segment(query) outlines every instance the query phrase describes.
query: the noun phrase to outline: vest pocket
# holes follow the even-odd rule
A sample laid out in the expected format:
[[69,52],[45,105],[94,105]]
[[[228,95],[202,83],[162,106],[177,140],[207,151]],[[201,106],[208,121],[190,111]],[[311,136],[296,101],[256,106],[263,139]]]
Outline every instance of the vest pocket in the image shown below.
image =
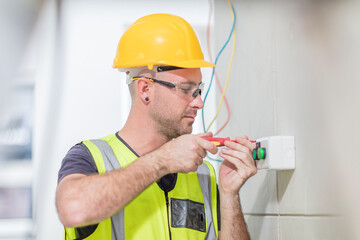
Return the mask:
[[181,199],[171,198],[171,226],[174,228],[187,228],[203,232],[206,232],[206,221],[204,204],[187,199]]

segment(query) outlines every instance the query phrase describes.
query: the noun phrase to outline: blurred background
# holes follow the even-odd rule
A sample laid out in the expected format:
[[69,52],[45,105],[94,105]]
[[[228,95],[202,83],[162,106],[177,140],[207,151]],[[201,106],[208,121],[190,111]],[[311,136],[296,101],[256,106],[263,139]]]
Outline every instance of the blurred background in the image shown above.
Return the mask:
[[[252,139],[277,135],[290,135],[296,138],[296,169],[287,171],[261,170],[245,184],[240,193],[244,213],[252,239],[298,240],[303,239],[360,239],[358,226],[360,217],[359,165],[360,81],[360,31],[358,25],[360,21],[360,1],[342,0],[232,0],[236,16],[236,24],[231,39],[218,59],[216,72],[223,87],[230,67],[226,96],[229,103],[229,111],[223,106],[210,131],[216,132],[229,119],[228,124],[218,136],[232,138],[246,134]],[[194,28],[206,58],[213,61],[229,37],[233,23],[231,11],[226,0],[149,0],[0,0],[0,239],[18,240],[47,239],[62,239],[62,226],[56,214],[55,199],[58,172],[62,159],[71,146],[83,140],[102,137],[119,130],[125,122],[130,106],[130,99],[123,74],[111,68],[119,39],[129,25],[142,16],[153,13],[169,13],[184,17]],[[205,103],[204,122],[208,125],[215,116],[222,93],[214,82]],[[206,89],[210,84],[212,69],[202,69]],[[194,133],[203,132],[201,113],[195,123]],[[217,170],[220,163],[211,161]],[[230,62],[233,53],[234,61]]]

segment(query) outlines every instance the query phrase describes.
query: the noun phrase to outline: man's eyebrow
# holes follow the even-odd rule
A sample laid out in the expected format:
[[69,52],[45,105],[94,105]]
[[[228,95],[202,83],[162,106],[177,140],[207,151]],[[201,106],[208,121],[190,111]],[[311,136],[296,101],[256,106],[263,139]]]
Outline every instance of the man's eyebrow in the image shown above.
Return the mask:
[[198,83],[198,84],[192,81],[186,81],[181,83],[197,86],[199,85],[203,82]]

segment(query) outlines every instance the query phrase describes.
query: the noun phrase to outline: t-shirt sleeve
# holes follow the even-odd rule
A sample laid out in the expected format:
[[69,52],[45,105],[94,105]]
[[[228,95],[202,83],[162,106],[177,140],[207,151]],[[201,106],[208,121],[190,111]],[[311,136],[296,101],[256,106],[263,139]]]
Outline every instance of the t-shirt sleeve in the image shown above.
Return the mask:
[[[64,158],[62,162],[61,167],[58,173],[58,184],[61,180],[61,179],[70,174],[79,173],[88,175],[98,173],[98,171],[92,156],[89,151],[87,147],[82,143],[78,143],[70,149]],[[79,228],[75,228],[80,237],[78,238],[81,239],[91,235],[95,230],[98,224],[94,224],[96,225],[92,225]]]
[[89,151],[87,147],[82,143],[78,143],[70,149],[64,158],[61,165],[60,169],[58,173],[58,183],[66,176],[70,174],[77,173],[85,174],[88,175],[96,173],[98,173],[98,171],[92,156]]

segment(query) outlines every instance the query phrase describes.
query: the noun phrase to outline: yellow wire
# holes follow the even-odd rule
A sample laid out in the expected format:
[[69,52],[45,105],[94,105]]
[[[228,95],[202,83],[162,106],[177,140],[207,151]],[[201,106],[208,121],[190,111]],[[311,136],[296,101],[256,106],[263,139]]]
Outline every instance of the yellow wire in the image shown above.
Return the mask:
[[[213,123],[216,119],[219,113],[222,106],[223,101],[228,84],[229,80],[230,72],[234,56],[235,50],[236,36],[236,32],[234,27],[233,36],[233,44],[232,53],[228,69],[227,74],[226,82],[223,90],[220,102],[218,107],[217,112],[215,116],[206,130],[206,132],[208,132]],[[234,20],[234,13],[233,13],[231,4],[230,0],[228,0],[228,4],[231,11],[233,22]]]

